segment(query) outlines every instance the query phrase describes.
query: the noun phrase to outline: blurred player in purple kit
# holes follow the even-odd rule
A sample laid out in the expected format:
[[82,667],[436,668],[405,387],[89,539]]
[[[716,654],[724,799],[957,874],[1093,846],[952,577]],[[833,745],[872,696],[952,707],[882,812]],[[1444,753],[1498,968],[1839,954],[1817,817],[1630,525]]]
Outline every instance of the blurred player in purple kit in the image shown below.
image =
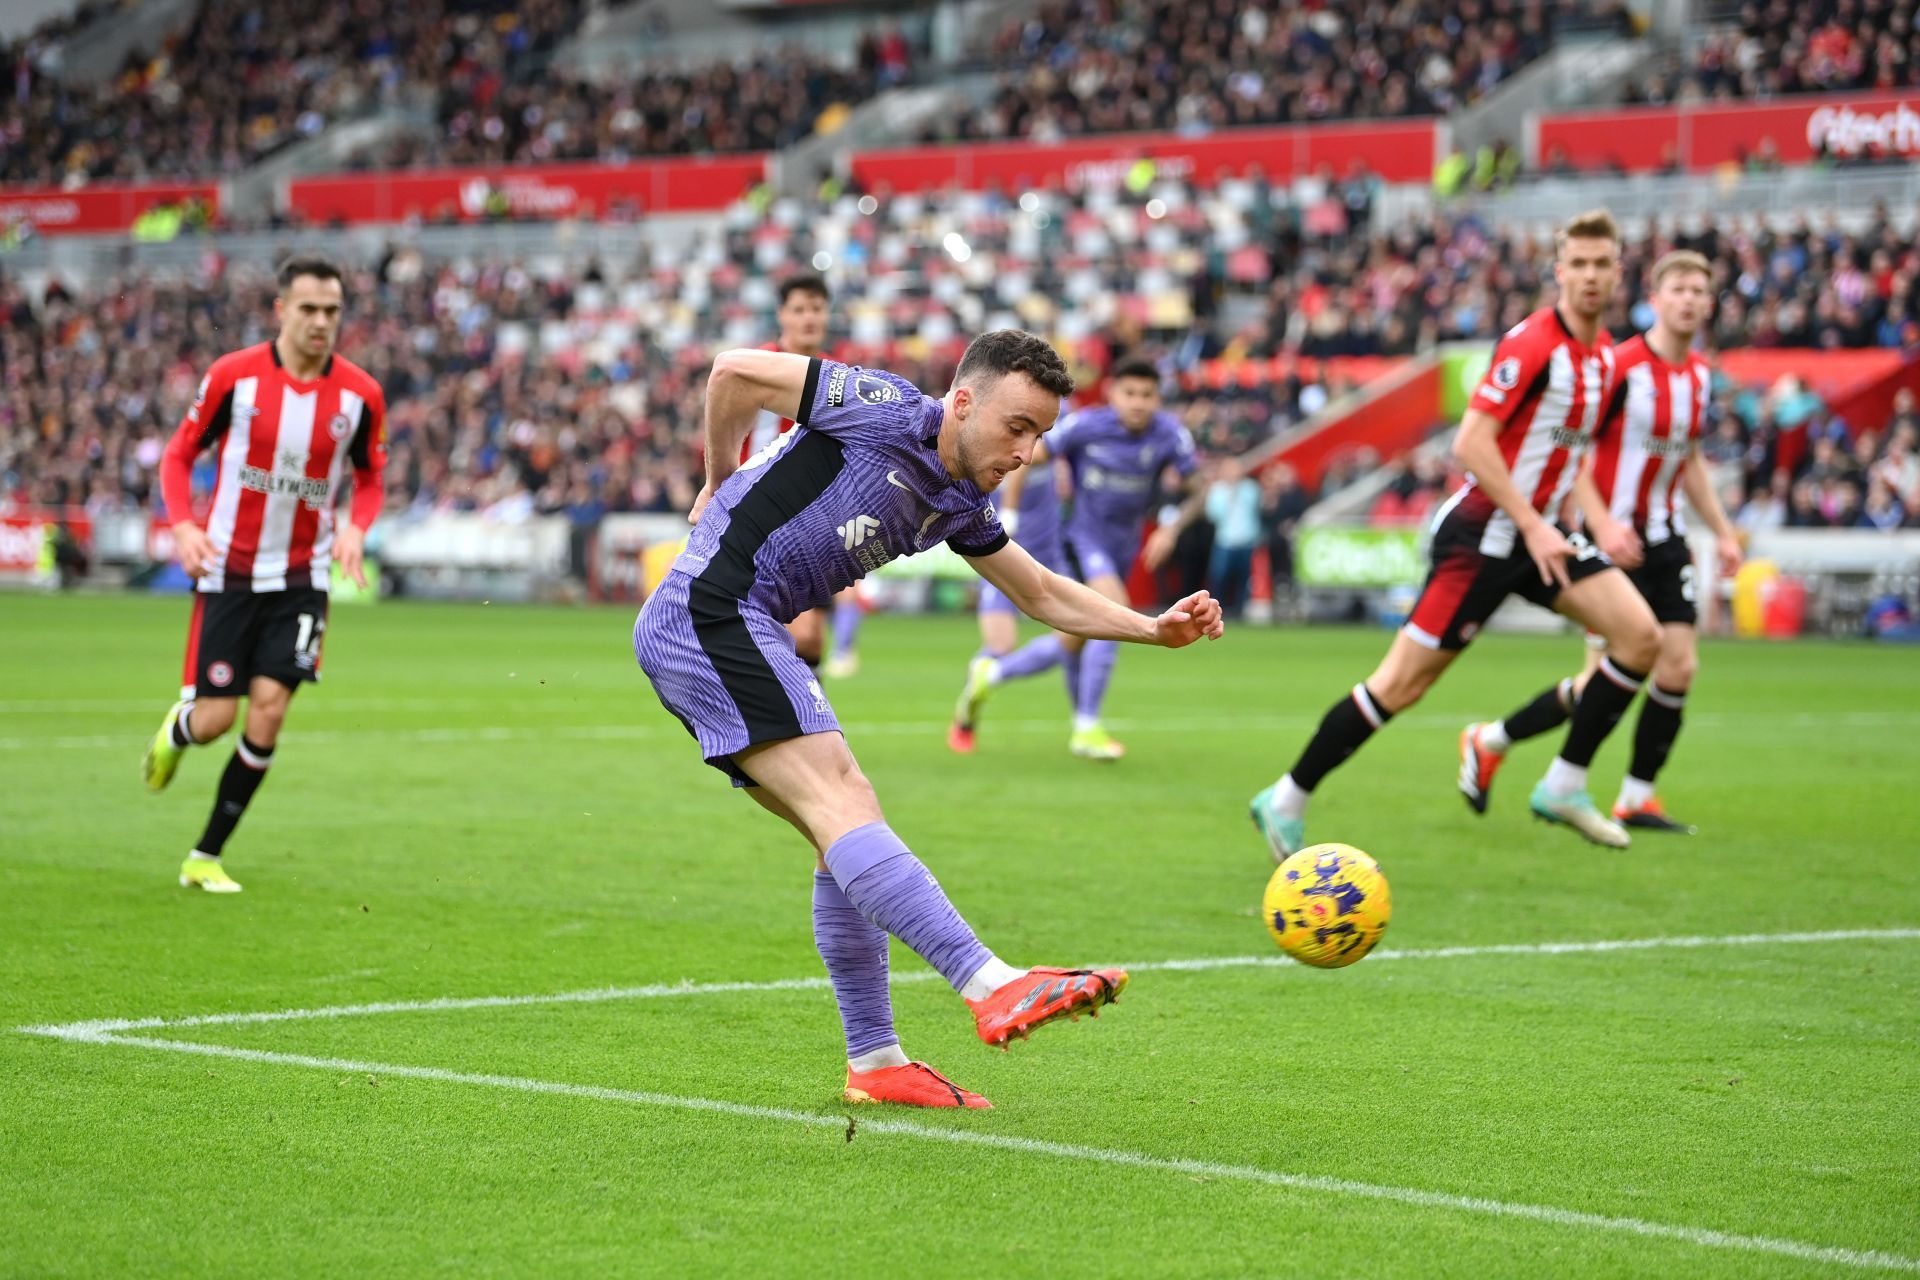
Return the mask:
[[[1159,370],[1149,361],[1138,358],[1121,361],[1109,374],[1108,404],[1071,413],[1050,435],[1047,448],[1070,474],[1074,506],[1064,529],[1063,552],[1072,575],[1114,603],[1128,607],[1126,584],[1161,474],[1170,466],[1183,478],[1192,476],[1197,464],[1193,442],[1186,428],[1161,408]],[[1075,689],[1070,749],[1076,757],[1106,761],[1120,760],[1125,749],[1099,722],[1119,647],[1111,640],[1060,637],[1061,655]],[[1019,662],[975,664],[957,709],[956,726],[970,730],[991,690],[1006,679],[1038,673],[1046,651],[1035,651],[1032,669]]]
[[[957,753],[972,753],[979,710],[990,690],[1003,682],[1038,675],[1066,663],[1066,692],[1070,705],[1077,698],[1078,650],[1067,647],[1075,639],[1050,631],[1016,648],[1018,611],[1009,597],[987,582],[980,591],[978,615],[983,647],[969,664],[967,681],[958,702],[947,743]],[[1001,519],[1009,535],[1041,565],[1055,572],[1066,572],[1060,501],[1054,465],[1043,441],[1029,464],[1009,477],[1002,488]]]
[[[1073,384],[1058,356],[1043,340],[1022,331],[1001,329],[971,343],[943,400],[934,400],[893,374],[782,353],[729,350],[716,359],[707,389],[707,481],[693,507],[690,543],[640,613],[633,632],[636,655],[662,701],[696,739],[704,758],[806,838],[816,851],[813,931],[840,1009],[848,1051],[847,1100],[981,1108],[989,1103],[901,1052],[887,986],[889,933],[933,966],[967,1002],[981,1040],[1001,1047],[1049,1021],[1095,1011],[1125,990],[1125,971],[1012,967],[983,946],[922,863],[890,828],[817,680],[797,655],[784,623],[894,558],[945,541],[1023,611],[1054,628],[1092,639],[1182,646],[1222,632],[1219,606],[1204,591],[1149,619],[1043,567],[1008,538],[987,495],[1029,460]],[[800,424],[735,469],[740,444],[760,411],[776,412]]]

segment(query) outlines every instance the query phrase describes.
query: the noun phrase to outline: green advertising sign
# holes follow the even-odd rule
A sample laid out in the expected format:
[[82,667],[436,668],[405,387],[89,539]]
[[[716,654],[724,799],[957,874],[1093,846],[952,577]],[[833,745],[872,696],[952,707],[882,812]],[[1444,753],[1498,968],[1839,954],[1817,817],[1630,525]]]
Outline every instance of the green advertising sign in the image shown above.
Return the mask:
[[1445,420],[1457,423],[1463,415],[1473,391],[1485,374],[1491,362],[1491,345],[1476,344],[1470,349],[1452,348],[1442,358],[1441,413]]
[[1311,526],[1300,529],[1296,539],[1295,566],[1298,580],[1306,586],[1367,588],[1415,585],[1425,580],[1427,565],[1420,546],[1420,531],[1417,527],[1387,528]]

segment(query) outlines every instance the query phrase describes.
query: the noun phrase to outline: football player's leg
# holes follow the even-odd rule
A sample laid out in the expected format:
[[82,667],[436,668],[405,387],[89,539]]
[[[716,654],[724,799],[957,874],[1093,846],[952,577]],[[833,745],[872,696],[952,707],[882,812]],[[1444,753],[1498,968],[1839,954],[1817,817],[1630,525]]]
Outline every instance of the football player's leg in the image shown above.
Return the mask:
[[856,674],[858,669],[857,638],[864,614],[856,588],[848,587],[835,594],[831,614],[832,643],[831,654],[826,665],[826,674],[835,678],[846,678]]
[[1627,826],[1691,834],[1693,827],[1667,817],[1655,794],[1655,782],[1669,757],[1681,728],[1687,695],[1697,670],[1697,634],[1694,626],[1683,623],[1664,623],[1659,651],[1637,721],[1631,761],[1614,808],[1614,817]]
[[[889,827],[870,784],[840,734],[813,734],[754,746],[735,754],[735,765],[797,816],[809,832],[831,877],[854,910],[913,949],[973,1005],[983,1038],[990,1038],[980,1008],[1028,973],[1006,964],[985,947],[951,903],[932,874]],[[1046,1020],[1103,1004],[1125,986],[1124,975],[1073,975],[1064,979],[1058,995],[1044,993],[1026,1008],[992,1024],[1001,1042]]]
[[1546,819],[1572,825],[1590,840],[1619,848],[1629,843],[1625,831],[1599,814],[1586,792],[1587,770],[1600,745],[1615,727],[1644,680],[1658,652],[1661,632],[1647,603],[1622,571],[1609,567],[1580,578],[1559,592],[1553,607],[1607,639],[1608,651],[1576,703],[1565,742],[1533,796],[1533,810]]
[[212,813],[193,853],[200,858],[218,858],[269,770],[293,690],[272,677],[255,676],[250,683],[245,728],[220,780]]
[[[1111,761],[1124,756],[1124,747],[1101,726],[1101,715],[1120,647],[1116,640],[1086,640],[1080,655],[1080,671],[1076,690],[1074,728],[1070,743],[1072,753],[1083,758]],[[1090,576],[1086,584],[1118,604],[1130,605],[1124,584],[1116,572],[1106,571]]]
[[1254,797],[1250,808],[1277,861],[1304,846],[1304,820],[1311,795],[1324,777],[1356,753],[1392,716],[1414,704],[1459,654],[1460,649],[1429,646],[1405,629],[1397,634],[1386,656],[1365,681],[1353,687],[1330,707],[1294,765],[1274,784]]
[[1460,744],[1461,767],[1457,786],[1475,812],[1486,813],[1491,784],[1513,744],[1548,733],[1568,722],[1577,698],[1578,677],[1568,677],[1554,683],[1499,721],[1469,724],[1461,733]]

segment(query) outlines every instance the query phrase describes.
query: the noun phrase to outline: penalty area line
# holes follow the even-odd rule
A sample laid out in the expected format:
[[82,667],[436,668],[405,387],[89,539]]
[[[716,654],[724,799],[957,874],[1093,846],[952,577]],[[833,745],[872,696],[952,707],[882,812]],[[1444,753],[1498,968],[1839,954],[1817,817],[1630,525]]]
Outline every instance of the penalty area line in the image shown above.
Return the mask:
[[[759,981],[681,982],[504,996],[453,997],[174,1017],[103,1019],[14,1028],[21,1033],[80,1040],[129,1031],[281,1022],[410,1013],[791,991],[823,991],[831,988],[826,977],[809,977]],[[1447,960],[1488,956],[1550,956],[1723,947],[1825,944],[1860,941],[1920,940],[1920,927],[1891,927],[1823,931],[1679,936],[1378,950],[1366,959],[1371,963]],[[1276,951],[1265,954],[1131,962],[1117,965],[1131,972],[1200,972],[1233,968],[1294,968],[1296,963]],[[932,981],[939,976],[931,970],[917,969],[892,975],[892,984],[905,985]]]
[[[1830,1246],[1546,1206],[1311,1175],[959,1129],[938,1128],[903,1120],[867,1119],[860,1122],[859,1132],[1157,1172],[1258,1184],[1312,1194],[1390,1202],[1420,1208],[1533,1222],[1573,1230],[1629,1235],[1730,1252],[1776,1256],[1825,1265],[1920,1274],[1920,1259],[1876,1250]],[[95,1031],[66,1037],[79,1042],[137,1048],[316,1070],[476,1086],[840,1130],[847,1122],[845,1117],[702,1098],[444,1069],[276,1052]]]

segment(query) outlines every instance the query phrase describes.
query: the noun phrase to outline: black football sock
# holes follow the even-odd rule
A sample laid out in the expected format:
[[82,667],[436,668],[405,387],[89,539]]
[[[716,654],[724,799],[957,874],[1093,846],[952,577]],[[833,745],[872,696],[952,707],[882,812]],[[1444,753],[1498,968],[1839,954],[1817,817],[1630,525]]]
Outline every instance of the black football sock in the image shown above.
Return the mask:
[[1574,702],[1572,681],[1569,677],[1545,690],[1532,700],[1505,718],[1500,724],[1510,745],[1547,733],[1566,723],[1571,716]]
[[1372,734],[1391,718],[1392,713],[1382,708],[1363,682],[1328,709],[1313,737],[1288,775],[1299,788],[1312,792],[1324,777],[1354,754]]
[[1589,766],[1600,745],[1615,727],[1644,681],[1645,675],[1620,665],[1612,657],[1603,659],[1598,670],[1588,682],[1574,710],[1566,740],[1559,758],[1567,764],[1583,770]]
[[1664,689],[1651,681],[1646,688],[1647,695],[1637,721],[1632,759],[1628,775],[1651,786],[1667,760],[1681,727],[1686,695],[1685,689],[1677,692]]
[[194,851],[218,857],[264,778],[273,758],[273,747],[261,748],[243,736],[220,779],[216,800],[205,831]]

